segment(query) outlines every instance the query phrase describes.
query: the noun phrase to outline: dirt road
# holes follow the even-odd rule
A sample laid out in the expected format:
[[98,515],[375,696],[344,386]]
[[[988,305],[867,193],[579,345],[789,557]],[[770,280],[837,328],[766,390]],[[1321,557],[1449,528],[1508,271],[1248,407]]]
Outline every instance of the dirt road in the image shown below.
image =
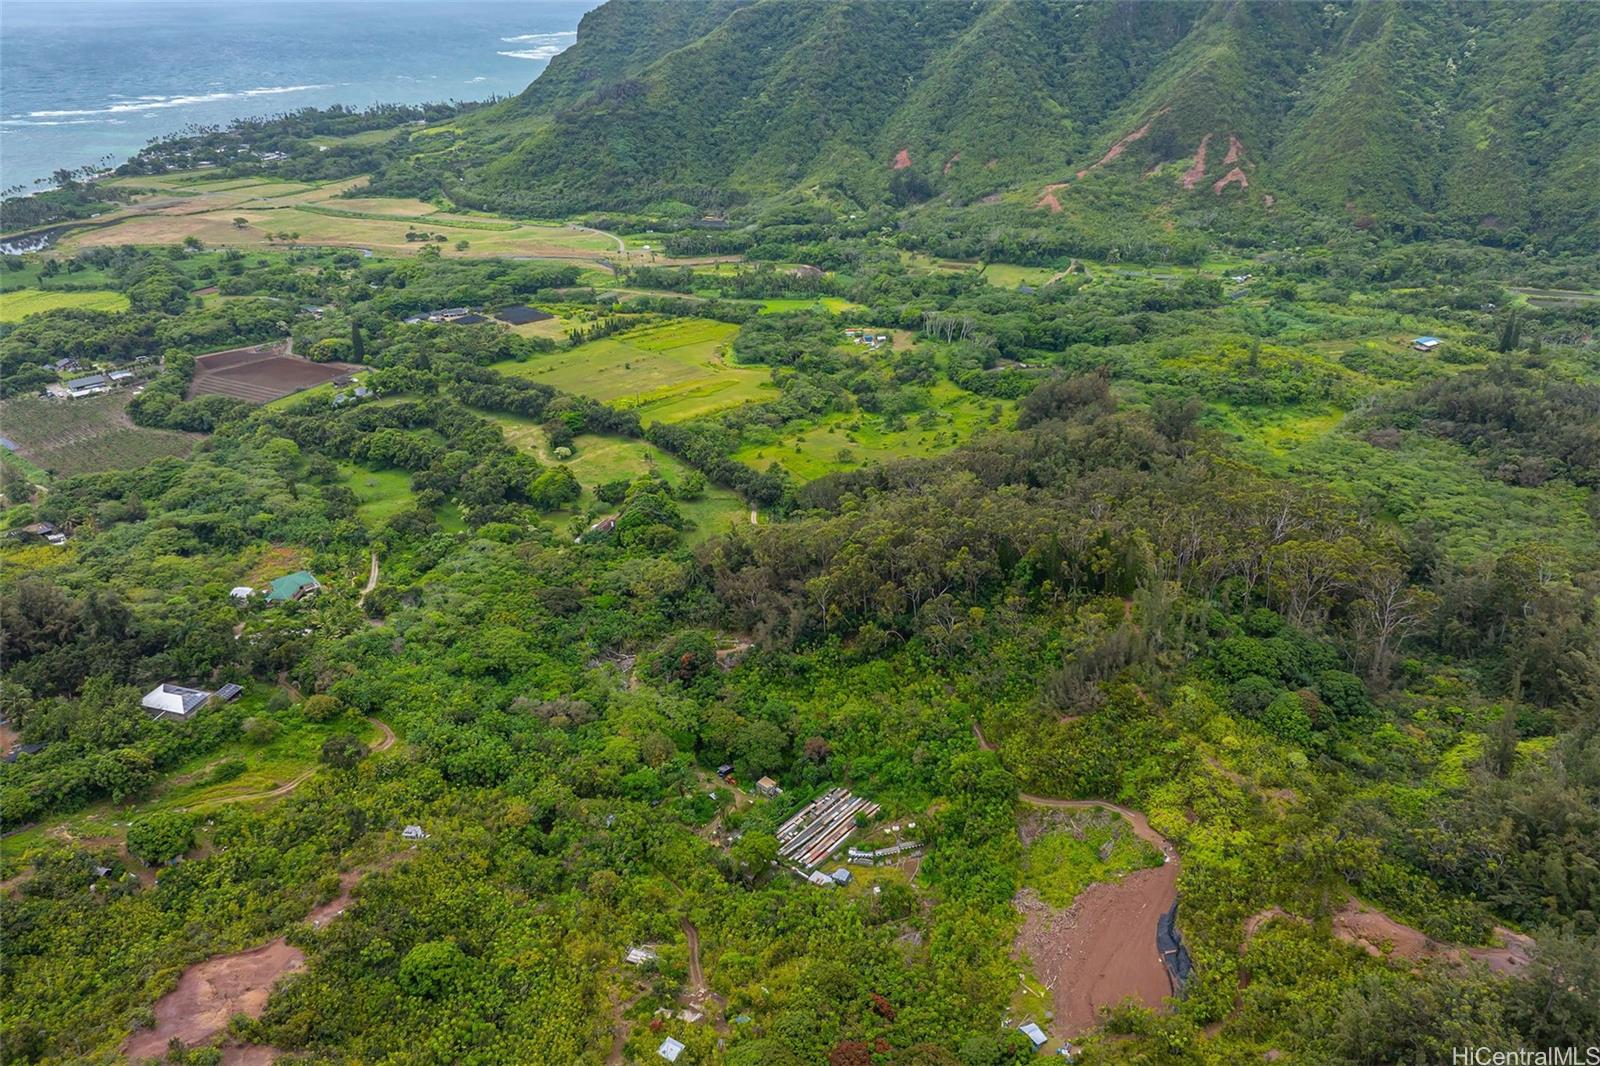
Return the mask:
[[370,594],[375,590],[379,577],[379,566],[377,554],[373,552],[371,556],[369,575],[368,579],[359,597],[358,604],[363,605]]
[[698,929],[689,919],[685,918],[681,922],[681,926],[686,936],[689,954],[689,980],[686,995],[691,998],[696,998],[704,994],[707,990],[701,962]]

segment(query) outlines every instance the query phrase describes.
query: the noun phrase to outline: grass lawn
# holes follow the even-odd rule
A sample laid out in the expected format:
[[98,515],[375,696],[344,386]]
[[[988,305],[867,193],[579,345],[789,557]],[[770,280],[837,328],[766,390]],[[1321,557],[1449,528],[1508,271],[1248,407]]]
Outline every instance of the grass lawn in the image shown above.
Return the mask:
[[393,468],[377,469],[347,461],[338,463],[341,484],[353,491],[359,501],[356,512],[358,518],[368,525],[379,524],[413,505],[414,495],[410,488],[411,475],[407,471]]
[[[903,428],[891,429],[883,416],[858,412],[834,414],[805,429],[750,442],[733,454],[737,460],[762,470],[775,460],[798,479],[811,480],[832,472],[859,468],[898,458],[927,456],[945,451],[982,430],[1008,425],[1015,403],[975,396],[944,380],[932,388],[933,406],[927,411],[904,418]],[[997,405],[1000,409],[1000,419],[993,423],[990,416]]]
[[6,436],[19,445],[21,457],[52,474],[62,476],[116,469],[134,469],[164,455],[186,455],[200,439],[200,435],[132,426],[123,412],[130,395],[123,390],[72,400],[24,396],[0,402],[0,422]]
[[117,312],[126,311],[129,306],[128,298],[123,293],[102,290],[64,291],[29,289],[18,289],[0,293],[0,322],[17,322],[30,315],[60,308],[68,308]]
[[676,319],[631,330],[572,349],[519,362],[497,363],[495,370],[638,411],[644,422],[674,422],[774,396],[768,369],[740,367],[727,360],[724,349],[738,329],[734,325],[702,319]]

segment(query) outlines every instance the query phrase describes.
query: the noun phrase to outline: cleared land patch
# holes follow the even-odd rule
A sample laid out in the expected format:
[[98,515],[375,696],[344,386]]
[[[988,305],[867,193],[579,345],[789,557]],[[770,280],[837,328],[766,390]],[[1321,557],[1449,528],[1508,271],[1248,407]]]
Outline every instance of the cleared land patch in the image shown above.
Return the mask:
[[340,482],[354,493],[358,501],[356,512],[358,518],[369,525],[384,521],[411,506],[415,500],[410,485],[410,474],[400,469],[376,469],[351,462],[340,462],[338,466]]
[[[574,439],[574,456],[564,463],[578,480],[584,492],[572,508],[551,514],[553,528],[564,529],[573,516],[615,511],[615,506],[600,502],[593,493],[596,486],[622,479],[630,480],[657,472],[671,485],[679,486],[692,469],[675,457],[642,440],[606,435],[584,434]],[[695,526],[687,536],[692,542],[748,521],[748,506],[735,492],[709,484],[700,499],[673,501],[680,513]],[[487,415],[500,425],[509,443],[534,455],[543,463],[555,465],[543,431],[531,420],[503,414]]]
[[115,312],[126,311],[130,305],[127,297],[121,293],[101,290],[75,291],[63,291],[28,289],[20,289],[0,293],[0,322],[17,322],[30,315],[61,308],[67,308]]
[[498,363],[493,369],[509,375],[523,377],[638,412],[645,423],[680,421],[773,396],[767,369],[736,366],[724,352],[738,327],[705,319],[678,319],[649,325],[561,352],[520,362]]
[[808,427],[751,441],[733,454],[736,460],[762,469],[775,461],[796,477],[809,481],[835,471],[848,470],[905,457],[924,457],[948,450],[981,430],[1006,425],[1015,403],[979,397],[945,381],[930,388],[931,402],[927,409],[896,420],[863,412],[849,412],[832,415]]
[[35,466],[59,477],[113,469],[133,469],[165,455],[185,455],[201,440],[201,435],[136,427],[124,412],[130,396],[124,392],[112,392],[73,400],[27,396],[6,400],[0,407],[0,422],[7,438],[17,445],[16,453]]
[[315,363],[289,354],[287,341],[211,353],[197,358],[194,376],[188,392],[190,398],[208,395],[228,396],[254,403],[264,403],[357,372],[362,368],[342,363]]

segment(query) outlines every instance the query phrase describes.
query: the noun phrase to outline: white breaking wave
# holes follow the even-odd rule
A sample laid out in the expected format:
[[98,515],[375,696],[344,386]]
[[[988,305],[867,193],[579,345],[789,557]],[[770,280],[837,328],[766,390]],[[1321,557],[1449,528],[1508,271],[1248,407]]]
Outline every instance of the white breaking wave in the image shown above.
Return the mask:
[[551,44],[576,38],[576,31],[562,31],[564,32],[530,34],[502,37],[501,41],[507,43],[528,43]]
[[140,96],[136,102],[118,102],[104,108],[90,109],[42,110],[27,113],[29,118],[65,118],[81,116],[105,115],[173,108],[240,98],[292,93],[331,88],[331,85],[298,85],[294,86],[264,87],[234,92],[218,92],[202,94],[173,96]]
[[550,45],[527,50],[511,51],[500,51],[496,54],[506,57],[527,60],[547,60],[563,52],[567,46],[563,45]]

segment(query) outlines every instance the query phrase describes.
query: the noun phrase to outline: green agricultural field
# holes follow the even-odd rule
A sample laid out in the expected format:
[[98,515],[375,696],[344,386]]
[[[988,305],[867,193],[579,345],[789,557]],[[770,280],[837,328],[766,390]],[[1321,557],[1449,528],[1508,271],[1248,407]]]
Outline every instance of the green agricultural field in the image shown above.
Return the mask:
[[338,466],[341,483],[355,494],[358,500],[356,516],[369,525],[379,524],[413,505],[414,497],[410,487],[410,473],[399,469],[377,469],[351,462],[340,462]]
[[103,290],[63,291],[28,289],[18,289],[0,293],[0,322],[17,322],[30,315],[62,308],[118,312],[128,310],[129,299],[121,293]]
[[7,437],[18,444],[21,457],[57,477],[115,469],[134,469],[165,455],[186,455],[200,439],[199,435],[136,427],[128,419],[124,409],[130,396],[124,392],[114,392],[72,400],[48,399],[31,396],[13,398],[0,405],[0,423]]
[[[633,479],[652,472],[659,473],[669,484],[676,485],[689,475],[692,469],[675,457],[642,440],[606,435],[584,434],[574,439],[574,457],[564,462],[583,487],[583,494],[571,509],[551,514],[546,524],[564,532],[574,514],[603,516],[613,512],[614,506],[599,501],[592,492],[596,486],[620,479]],[[709,484],[699,500],[674,502],[682,514],[695,525],[688,538],[697,541],[726,529],[729,525],[748,521],[748,507],[735,492]],[[535,455],[544,464],[559,462],[551,455],[544,432],[531,420],[504,414],[485,415],[500,424],[508,442]]]
[[832,314],[843,314],[859,312],[866,309],[860,305],[838,297],[821,297],[812,299],[798,298],[776,298],[760,301],[762,314],[784,313],[807,310],[822,310]]
[[[116,224],[77,232],[63,242],[63,247],[176,244],[193,235],[209,246],[272,246],[280,233],[298,234],[293,243],[365,248],[392,254],[413,254],[429,243],[405,240],[408,229],[446,235],[443,250],[450,255],[596,260],[616,251],[614,238],[555,223],[531,223],[488,216],[445,213],[425,201],[382,197],[367,199],[341,197],[343,192],[365,186],[365,177],[314,184],[256,179],[213,179],[203,173],[128,180],[124,183],[153,193],[130,207]],[[453,247],[463,239],[470,245],[464,253]]]
[[762,470],[775,461],[801,480],[812,480],[832,472],[859,468],[899,458],[928,456],[950,449],[980,431],[1009,424],[1015,405],[1011,403],[975,396],[948,382],[940,382],[930,390],[933,402],[926,411],[905,416],[897,429],[883,416],[861,412],[842,413],[828,417],[807,428],[761,439],[757,431],[748,431],[746,445],[733,454],[735,459]]
[[727,360],[726,347],[738,328],[729,324],[702,319],[679,319],[645,326],[557,353],[520,362],[498,363],[493,369],[637,411],[646,423],[679,421],[774,396],[767,369],[741,367]]

